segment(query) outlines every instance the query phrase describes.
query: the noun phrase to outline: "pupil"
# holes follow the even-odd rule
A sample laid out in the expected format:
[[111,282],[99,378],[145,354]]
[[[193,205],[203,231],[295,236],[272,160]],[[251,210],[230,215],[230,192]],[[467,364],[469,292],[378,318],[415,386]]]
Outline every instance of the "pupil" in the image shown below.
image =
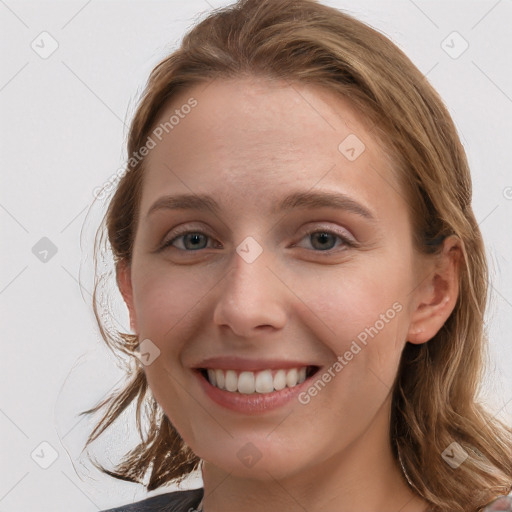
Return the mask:
[[[321,239],[320,242],[325,245],[325,242],[328,241],[328,239],[330,236],[330,234],[328,233],[321,233],[317,234],[317,237]],[[327,237],[327,240],[326,239]]]
[[197,243],[202,235],[198,234],[192,234],[188,236],[188,240],[197,248]]

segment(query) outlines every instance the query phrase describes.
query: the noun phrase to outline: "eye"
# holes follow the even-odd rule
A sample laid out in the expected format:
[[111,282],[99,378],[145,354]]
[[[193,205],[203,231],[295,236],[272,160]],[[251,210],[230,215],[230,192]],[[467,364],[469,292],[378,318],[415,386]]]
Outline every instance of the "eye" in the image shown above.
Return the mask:
[[[185,231],[171,239],[165,242],[160,249],[160,251],[168,247],[172,246],[180,250],[188,252],[199,250],[206,248],[204,244],[205,240],[212,238],[206,233],[202,231],[198,230],[193,231]],[[180,241],[181,247],[176,247],[175,242]]]
[[[342,247],[338,250],[345,250],[349,247],[356,247],[356,242],[347,236],[329,229],[308,229],[301,239],[310,239],[310,246],[314,252],[326,252],[330,253],[335,252],[336,240],[340,241],[337,247]],[[193,231],[184,231],[180,233],[174,233],[174,237],[166,241],[159,250],[163,250],[169,247],[173,247],[184,252],[190,252],[199,251],[208,247],[208,241],[213,239],[205,232],[198,229]],[[219,243],[212,248],[222,247]]]
[[336,239],[342,242],[337,247],[342,246],[340,250],[346,250],[347,247],[356,247],[356,242],[347,236],[328,229],[309,229],[302,238],[305,239],[310,239],[310,244],[315,252],[333,252],[334,247],[336,246]]

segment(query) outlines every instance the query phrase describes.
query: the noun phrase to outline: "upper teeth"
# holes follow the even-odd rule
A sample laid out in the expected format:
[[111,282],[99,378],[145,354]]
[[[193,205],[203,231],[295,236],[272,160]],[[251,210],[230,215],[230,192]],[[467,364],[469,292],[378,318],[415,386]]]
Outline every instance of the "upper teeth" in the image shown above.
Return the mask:
[[238,374],[236,370],[208,369],[207,371],[209,383],[214,386],[224,390],[246,394],[261,393],[269,393],[281,390],[287,387],[293,387],[305,381],[307,367],[288,369],[279,369],[274,373],[269,369],[257,372],[247,371],[242,371]]

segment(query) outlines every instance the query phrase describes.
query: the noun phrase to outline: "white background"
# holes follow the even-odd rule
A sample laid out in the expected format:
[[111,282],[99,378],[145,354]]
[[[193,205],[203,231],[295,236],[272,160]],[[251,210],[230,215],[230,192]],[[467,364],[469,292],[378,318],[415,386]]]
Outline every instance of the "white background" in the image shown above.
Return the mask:
[[[144,488],[112,479],[95,470],[80,453],[93,423],[75,416],[101,399],[123,375],[98,334],[91,307],[93,235],[102,214],[101,205],[91,208],[94,189],[108,180],[125,161],[124,143],[135,104],[152,68],[178,44],[183,34],[203,12],[228,3],[219,0],[137,1],[27,2],[0,0],[0,30],[2,61],[0,68],[1,156],[0,221],[2,232],[2,256],[0,268],[0,299],[2,335],[0,423],[1,449],[0,512],[53,511],[91,512],[144,498]],[[474,209],[487,245],[493,285],[493,297],[487,319],[491,338],[485,400],[495,415],[512,422],[512,187],[512,64],[512,1],[394,1],[330,0],[328,4],[343,9],[380,30],[401,47],[438,90],[452,114],[469,157],[474,182]],[[105,454],[126,446],[133,425],[126,420],[100,449]],[[444,51],[441,43],[455,30],[470,44],[467,50],[455,60]],[[44,60],[31,47],[32,41],[42,46],[40,33],[46,30],[58,43],[58,49]],[[50,238],[58,252],[44,263],[31,250],[42,237]],[[463,40],[457,34],[446,40],[454,52],[462,48]],[[51,460],[52,448],[58,457],[47,470],[39,466]],[[197,478],[186,485],[200,486]]]

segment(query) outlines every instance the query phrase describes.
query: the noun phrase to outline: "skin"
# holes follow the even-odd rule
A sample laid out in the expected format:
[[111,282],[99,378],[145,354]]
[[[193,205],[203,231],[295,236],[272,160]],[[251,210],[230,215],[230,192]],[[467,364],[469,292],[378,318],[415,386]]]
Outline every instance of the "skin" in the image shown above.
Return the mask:
[[[435,335],[453,310],[458,294],[457,274],[460,251],[455,240],[447,239],[441,257],[424,257],[413,248],[409,208],[389,157],[349,101],[319,86],[268,81],[262,78],[244,77],[198,85],[175,98],[162,112],[159,122],[166,120],[192,96],[199,102],[148,154],[132,261],[118,265],[118,284],[129,309],[133,331],[156,345],[161,353],[145,370],[152,393],[187,444],[204,461],[205,512],[247,511],[372,512],[423,512],[428,505],[409,488],[390,452],[389,429],[392,387],[405,343],[424,343]],[[397,302],[402,308],[307,405],[297,401],[261,415],[247,415],[220,407],[206,396],[190,368],[210,356],[235,355],[251,359],[291,359],[321,366],[320,375],[345,353],[365,328],[373,325]],[[327,190],[346,194],[373,213],[374,221],[351,212],[331,208],[297,209],[273,216],[272,203],[297,190]],[[208,193],[222,205],[219,213],[161,209],[147,216],[150,206],[164,194]],[[348,160],[337,147],[351,133],[365,143],[365,149],[355,161]],[[249,264],[234,250],[250,235],[264,250],[255,261]],[[184,237],[174,240],[173,245],[158,252],[160,245],[179,236],[172,231],[178,226],[207,234],[194,245]],[[334,235],[323,241],[303,231],[307,227],[334,231],[358,242],[356,248],[346,245]],[[262,456],[251,468],[243,464],[236,453],[250,441]]]

